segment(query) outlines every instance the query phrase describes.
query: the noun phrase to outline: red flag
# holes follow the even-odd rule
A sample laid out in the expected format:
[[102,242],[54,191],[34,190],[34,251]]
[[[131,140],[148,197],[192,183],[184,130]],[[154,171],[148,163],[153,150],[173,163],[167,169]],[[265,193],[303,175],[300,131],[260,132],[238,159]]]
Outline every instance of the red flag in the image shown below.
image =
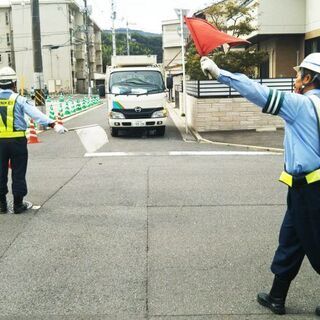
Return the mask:
[[220,31],[216,27],[209,23],[205,20],[197,18],[189,18],[185,17],[185,21],[190,32],[198,53],[202,56],[206,55],[213,50],[218,47],[222,45],[227,43],[231,46],[235,46],[240,45],[247,44],[251,43],[249,41],[237,38]]

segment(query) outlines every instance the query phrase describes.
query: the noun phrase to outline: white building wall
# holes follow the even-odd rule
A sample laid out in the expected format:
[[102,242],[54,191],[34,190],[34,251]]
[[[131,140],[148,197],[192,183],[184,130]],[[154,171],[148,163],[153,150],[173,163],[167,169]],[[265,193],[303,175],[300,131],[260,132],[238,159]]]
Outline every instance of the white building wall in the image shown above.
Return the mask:
[[320,29],[320,1],[318,0],[306,0],[306,32],[311,32],[315,30]]
[[[69,20],[68,5],[64,3],[59,4],[55,3],[40,3],[40,19],[42,39],[42,49],[44,80],[46,84],[50,80],[54,79],[58,85],[57,90],[61,88],[68,91],[72,91],[72,81],[70,49],[70,41]],[[22,5],[20,1],[20,4],[12,4],[12,21],[14,42],[16,54],[16,70],[19,78],[24,79],[24,87],[28,89],[33,85],[33,67],[32,36],[30,6],[29,4]],[[55,50],[48,50],[52,45],[61,47]]]
[[163,48],[170,47],[174,47],[181,46],[181,42],[180,37],[178,33],[178,29],[180,29],[180,25],[179,20],[169,20],[167,21],[163,21],[162,24],[163,45]]
[[[180,24],[179,20],[167,20],[162,22],[162,37],[163,45],[162,43],[163,49],[163,65],[165,69],[170,69],[173,73],[182,72],[181,61],[182,57],[181,56],[181,39],[178,31],[180,28]],[[177,68],[173,66],[179,65]]]
[[305,33],[306,17],[306,0],[259,0],[258,16],[259,34],[286,34]]
[[[9,61],[10,57],[12,60],[11,54],[12,48],[12,40],[10,34],[11,30],[10,25],[11,16],[10,9],[9,7],[0,7],[0,67],[4,67],[9,65]],[[9,34],[9,44],[7,38]]]

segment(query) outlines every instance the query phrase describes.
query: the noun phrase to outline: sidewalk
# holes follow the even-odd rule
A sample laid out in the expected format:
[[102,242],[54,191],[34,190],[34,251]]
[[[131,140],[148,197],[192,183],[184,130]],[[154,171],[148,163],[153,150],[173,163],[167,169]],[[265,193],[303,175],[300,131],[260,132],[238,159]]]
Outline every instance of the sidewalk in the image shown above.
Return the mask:
[[[195,139],[199,142],[204,143],[222,144],[231,145],[237,147],[246,147],[255,149],[265,148],[268,150],[277,149],[277,151],[283,151],[284,129],[278,129],[276,130],[243,130],[225,131],[197,132],[193,130],[190,130]],[[185,129],[185,117],[181,116],[178,108],[174,108],[174,103],[168,103],[168,108],[170,116],[181,134],[184,140],[191,140],[190,134],[186,136]]]

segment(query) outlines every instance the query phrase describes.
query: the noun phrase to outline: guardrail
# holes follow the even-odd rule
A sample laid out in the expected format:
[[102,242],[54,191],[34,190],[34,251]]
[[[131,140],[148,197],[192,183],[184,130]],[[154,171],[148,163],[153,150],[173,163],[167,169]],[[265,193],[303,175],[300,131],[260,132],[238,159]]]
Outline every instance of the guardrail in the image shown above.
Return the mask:
[[[200,81],[187,81],[186,85],[187,89],[187,94],[199,98],[225,97],[237,97],[241,96],[237,91],[226,85],[222,84],[215,80],[202,80]],[[252,79],[255,81],[271,88],[276,89],[283,91],[289,92],[293,92],[294,78],[271,78],[269,79]],[[182,92],[182,86],[176,86],[175,90]]]

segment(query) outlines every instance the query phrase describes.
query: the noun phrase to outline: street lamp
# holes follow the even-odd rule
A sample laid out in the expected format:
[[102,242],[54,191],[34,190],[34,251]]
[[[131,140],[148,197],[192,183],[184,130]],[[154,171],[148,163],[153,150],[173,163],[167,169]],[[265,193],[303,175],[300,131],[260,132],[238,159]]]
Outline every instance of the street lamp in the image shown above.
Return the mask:
[[175,9],[175,13],[176,13],[180,20],[180,28],[181,48],[182,63],[183,73],[183,107],[185,114],[185,124],[186,132],[188,135],[188,116],[186,100],[186,84],[185,63],[185,49],[184,28],[184,17],[188,14],[189,10],[180,8],[181,9]]

